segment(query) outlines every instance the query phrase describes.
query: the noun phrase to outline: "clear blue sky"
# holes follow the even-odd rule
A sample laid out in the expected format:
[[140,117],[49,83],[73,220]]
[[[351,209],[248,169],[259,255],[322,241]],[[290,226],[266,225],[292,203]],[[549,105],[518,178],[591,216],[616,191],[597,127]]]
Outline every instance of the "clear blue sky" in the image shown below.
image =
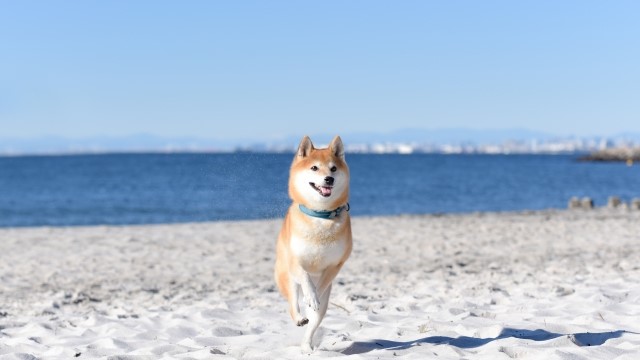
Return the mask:
[[209,138],[272,138],[287,135],[443,127],[493,128],[526,128],[560,134],[604,135],[625,131],[640,132],[640,1],[626,1],[150,1],[7,1],[0,3],[0,136],[29,138],[44,135],[76,137],[144,133],[166,136],[197,136]]

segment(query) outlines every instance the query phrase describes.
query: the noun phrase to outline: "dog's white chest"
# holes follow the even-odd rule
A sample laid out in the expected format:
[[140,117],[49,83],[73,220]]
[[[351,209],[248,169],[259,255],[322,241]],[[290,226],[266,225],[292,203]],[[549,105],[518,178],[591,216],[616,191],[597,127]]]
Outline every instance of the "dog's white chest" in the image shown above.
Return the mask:
[[335,266],[343,259],[347,246],[347,241],[346,236],[339,231],[341,228],[341,222],[336,222],[329,226],[321,222],[316,226],[311,227],[301,236],[293,236],[291,239],[291,250],[299,260],[304,269],[309,272],[319,272],[330,266]]

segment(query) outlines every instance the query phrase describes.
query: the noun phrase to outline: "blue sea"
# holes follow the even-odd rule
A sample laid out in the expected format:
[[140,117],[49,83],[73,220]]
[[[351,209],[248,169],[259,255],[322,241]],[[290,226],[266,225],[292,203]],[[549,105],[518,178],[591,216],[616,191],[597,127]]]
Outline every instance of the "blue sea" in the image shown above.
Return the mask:
[[[237,153],[233,154],[125,154],[0,157],[0,227],[71,225],[167,223],[278,218],[283,216],[288,206],[287,181],[292,154]],[[386,215],[566,208],[570,196],[592,197],[597,206],[603,206],[608,196],[615,195],[627,200],[640,196],[640,167],[614,163],[580,163],[574,155],[449,155],[429,154],[395,155],[348,154],[347,158],[351,171],[351,215]]]

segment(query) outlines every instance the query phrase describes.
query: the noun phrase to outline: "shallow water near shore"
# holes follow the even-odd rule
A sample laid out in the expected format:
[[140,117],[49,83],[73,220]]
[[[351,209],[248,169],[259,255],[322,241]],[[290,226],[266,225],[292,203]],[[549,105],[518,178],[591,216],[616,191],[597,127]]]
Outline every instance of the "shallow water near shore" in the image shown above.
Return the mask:
[[[240,154],[122,154],[50,156],[0,157],[0,227],[29,226],[168,223],[277,218],[282,217],[288,207],[287,180],[292,154]],[[614,163],[593,163],[577,162],[578,155],[439,155],[434,154],[390,155],[347,154],[347,158],[351,171],[351,215],[383,215],[488,211],[530,210],[565,207],[572,196],[593,198],[597,206],[604,205],[608,196],[615,195],[625,200],[640,196],[640,167]]]

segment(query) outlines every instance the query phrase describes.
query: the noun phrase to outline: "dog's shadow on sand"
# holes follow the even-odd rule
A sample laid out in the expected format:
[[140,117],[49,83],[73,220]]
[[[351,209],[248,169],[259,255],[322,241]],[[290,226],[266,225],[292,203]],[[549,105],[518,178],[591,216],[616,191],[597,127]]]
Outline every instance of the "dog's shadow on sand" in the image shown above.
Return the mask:
[[541,329],[531,330],[505,328],[497,337],[491,338],[479,338],[462,336],[455,338],[443,336],[433,336],[405,342],[378,339],[365,342],[355,342],[341,352],[346,355],[359,354],[381,349],[392,350],[401,350],[424,344],[445,345],[449,345],[464,349],[476,348],[497,340],[509,338],[513,338],[537,341],[545,341],[556,338],[566,336],[575,344],[579,346],[598,346],[603,344],[608,340],[620,337],[624,334],[630,332],[622,330],[599,333],[589,333],[563,334],[550,332]]

